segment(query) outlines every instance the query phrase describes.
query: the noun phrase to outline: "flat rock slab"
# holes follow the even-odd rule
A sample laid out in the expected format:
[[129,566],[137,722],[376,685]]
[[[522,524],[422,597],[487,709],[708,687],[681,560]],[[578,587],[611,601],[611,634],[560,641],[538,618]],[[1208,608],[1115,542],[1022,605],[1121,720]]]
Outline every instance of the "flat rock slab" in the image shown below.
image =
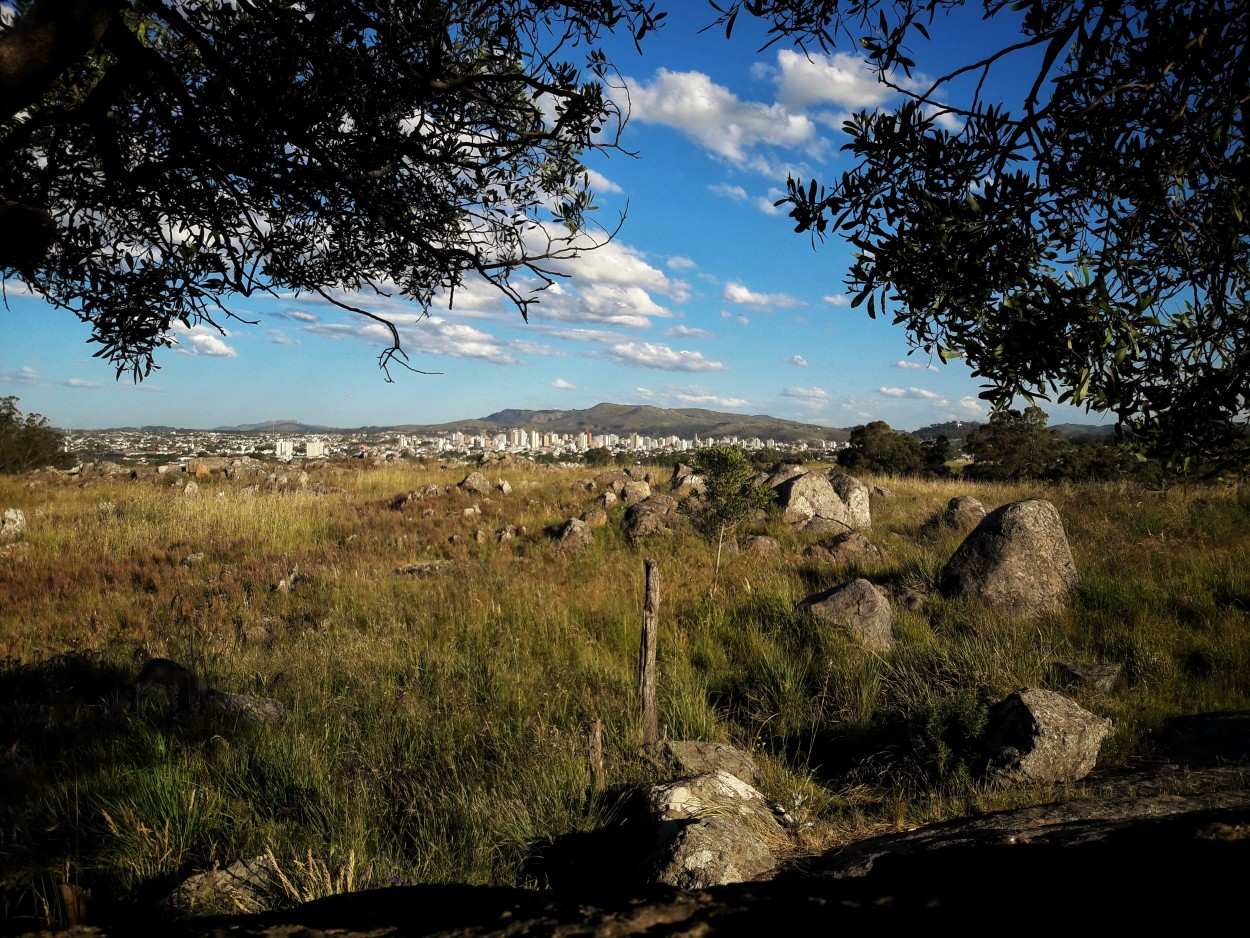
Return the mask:
[[897,922],[925,926],[944,921],[966,927],[969,921],[1019,923],[1022,912],[1034,911],[1051,921],[1060,913],[1091,927],[1155,925],[1170,913],[1185,921],[1240,921],[1244,915],[1244,874],[1250,855],[1250,793],[1174,798],[1156,811],[1143,799],[1129,799],[1115,806],[1128,821],[1070,812],[1051,817],[1045,808],[1006,812],[960,825],[902,833],[831,851],[825,858],[779,872],[771,881],[733,884],[693,892],[658,886],[638,894],[590,903],[535,890],[449,885],[397,887],[328,898],[281,912],[200,920],[178,925],[72,930],[74,938],[112,938],[141,934],[188,938],[493,938],[627,938],[637,936],[829,935],[834,927]]

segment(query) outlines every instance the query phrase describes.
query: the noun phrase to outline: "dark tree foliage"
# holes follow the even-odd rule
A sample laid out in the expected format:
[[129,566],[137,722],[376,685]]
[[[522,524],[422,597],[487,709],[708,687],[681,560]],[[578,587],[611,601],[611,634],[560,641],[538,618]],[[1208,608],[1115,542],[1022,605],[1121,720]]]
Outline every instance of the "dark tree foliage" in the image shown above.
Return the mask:
[[875,421],[866,425],[857,426],[851,430],[848,448],[841,450],[838,455],[838,462],[841,467],[851,472],[871,472],[887,474],[906,475],[919,473],[922,466],[922,451],[920,441],[911,434],[895,430],[883,421]]
[[48,426],[48,421],[42,415],[32,413],[23,415],[17,406],[18,398],[10,396],[0,398],[0,473],[18,473],[49,466],[60,467],[69,463],[70,457],[64,450],[64,436]]
[[1075,443],[1067,450],[1062,459],[1060,474],[1063,479],[1079,482],[1134,478],[1145,482],[1157,476],[1158,464],[1140,461],[1121,447],[1112,446],[1100,441]]
[[[975,29],[962,35],[967,54],[946,73],[918,88],[910,48],[927,40],[929,28],[970,0],[737,0],[724,6],[721,22],[730,29],[741,10],[771,20],[773,37],[829,47],[844,39],[857,40],[884,82],[904,96],[898,110],[856,114],[846,126],[854,167],[827,183],[791,179],[787,199],[798,231],[847,237],[858,252],[845,282],[872,316],[884,313],[907,327],[916,346],[947,358],[962,356],[988,384],[983,395],[1001,409],[1018,396],[1078,403],[1119,417],[1122,434],[1139,448],[1183,467],[1204,457],[1210,467],[1245,459],[1250,451],[1250,346],[1246,305],[1250,276],[1250,159],[1246,147],[1250,90],[1250,5],[1243,0],[981,0],[984,18],[1018,23],[1017,42],[978,50]],[[994,100],[1005,75],[1024,76],[1027,90],[1018,101]],[[972,86],[971,99],[953,97],[959,81]]]
[[[629,29],[637,41],[663,17],[640,0],[44,0],[18,0],[0,31],[0,269],[41,297],[91,323],[99,355],[141,379],[176,323],[217,325],[230,318],[229,299],[279,291],[316,294],[344,306],[338,290],[401,296],[422,309],[475,274],[494,285],[524,313],[535,296],[515,276],[550,285],[549,261],[573,255],[593,200],[579,155],[590,149],[615,147],[624,116],[605,90],[615,72],[594,43],[608,30]],[[382,316],[347,305],[390,330],[381,365],[405,361],[394,325]]]
[[926,475],[938,477],[946,477],[952,474],[947,463],[955,457],[954,449],[949,439],[944,435],[940,435],[934,439],[921,441],[920,446],[921,465]]
[[602,467],[614,464],[614,455],[611,450],[605,447],[595,447],[587,450],[583,453],[583,459],[586,464],[593,467]]
[[963,472],[968,477],[985,480],[1016,481],[1036,479],[1056,479],[1063,476],[1065,463],[1072,447],[1060,431],[1046,427],[1048,417],[1040,408],[1033,406],[1021,411],[1013,409],[995,411],[990,417],[989,423],[976,428],[966,439],[963,449],[974,460]]

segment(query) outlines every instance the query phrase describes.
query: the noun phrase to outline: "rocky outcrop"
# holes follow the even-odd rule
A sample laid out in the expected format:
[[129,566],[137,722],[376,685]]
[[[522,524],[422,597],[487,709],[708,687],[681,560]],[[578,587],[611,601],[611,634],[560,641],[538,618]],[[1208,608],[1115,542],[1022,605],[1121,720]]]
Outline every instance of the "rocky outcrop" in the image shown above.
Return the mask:
[[259,910],[271,904],[273,898],[281,893],[279,871],[271,856],[264,855],[239,861],[223,869],[213,870],[191,876],[182,882],[166,899],[164,905],[171,911],[179,915],[192,915]]
[[937,519],[940,525],[962,531],[970,531],[976,528],[985,517],[986,513],[983,503],[971,496],[961,495],[952,498]]
[[836,522],[850,528],[850,519],[845,505],[838,496],[827,477],[818,473],[803,473],[786,479],[775,487],[777,503],[781,510],[783,519],[788,524],[801,525],[818,518]]
[[1069,546],[1057,510],[1049,501],[1031,499],[1005,505],[986,516],[955,552],[940,574],[940,590],[945,597],[977,601],[997,611],[1033,618],[1059,608],[1078,578]]
[[878,562],[882,559],[881,551],[859,532],[844,532],[830,539],[810,546],[804,552],[805,557],[824,562],[839,564]]
[[231,460],[225,457],[195,457],[187,460],[185,464],[185,470],[188,474],[200,478],[205,478],[216,472],[224,473],[231,467]]
[[475,471],[469,473],[457,486],[467,493],[481,495],[489,495],[492,490],[492,485],[485,475],[480,472]]
[[985,735],[990,751],[989,776],[995,781],[1012,784],[1073,782],[1084,778],[1095,766],[1102,742],[1111,731],[1112,721],[1091,713],[1063,695],[1043,689],[1027,688],[1014,693],[991,707]]
[[762,484],[775,489],[785,482],[798,476],[805,474],[807,470],[801,465],[797,464],[782,464],[778,466],[761,481],[757,481],[752,484]]
[[705,488],[705,480],[691,466],[679,462],[675,467],[670,482],[670,487],[675,490],[681,489],[686,493],[701,491]]
[[777,861],[770,844],[781,844],[787,837],[762,795],[755,788],[728,772],[718,770],[653,787],[644,794],[648,812],[656,829],[658,848],[649,863],[652,881],[688,890],[755,879],[772,870]]
[[665,740],[647,747],[648,754],[673,776],[686,777],[723,771],[751,785],[759,785],[759,768],[753,756],[739,749],[720,743],[697,740]]
[[636,480],[632,480],[623,484],[621,492],[621,498],[627,506],[639,503],[651,496],[651,490],[649,485],[646,481]]
[[282,719],[287,711],[278,700],[231,693],[210,689],[188,668],[170,659],[154,658],[147,661],[132,685],[136,705],[167,715],[235,719],[256,723],[268,723]]
[[612,491],[620,498],[625,484],[633,480],[629,474],[622,470],[609,470],[596,475],[593,481],[598,488]]
[[866,529],[871,523],[868,489],[856,479],[841,473],[835,473],[832,477],[818,472],[801,472],[793,475],[779,471],[769,478],[769,484],[776,493],[776,500],[786,523],[811,529],[820,533]]
[[631,540],[657,535],[670,534],[680,520],[677,501],[669,496],[655,494],[631,506],[626,511],[623,523],[624,534]]
[[742,547],[743,552],[749,555],[769,557],[779,557],[782,553],[781,543],[771,536],[763,535],[753,535],[745,538]]
[[848,583],[806,598],[797,605],[799,609],[820,620],[845,629],[864,646],[875,651],[888,651],[894,644],[892,607],[886,595],[868,580],[857,579]]
[[832,472],[829,477],[832,488],[845,506],[848,522],[852,528],[862,531],[871,528],[870,492],[866,485],[859,480],[847,474],[839,472]]
[[27,525],[25,515],[20,509],[10,508],[5,510],[0,520],[0,540],[12,540],[18,538],[26,531]]
[[589,524],[579,519],[568,519],[556,528],[552,535],[558,549],[562,552],[572,552],[581,550],[593,545],[594,537]]

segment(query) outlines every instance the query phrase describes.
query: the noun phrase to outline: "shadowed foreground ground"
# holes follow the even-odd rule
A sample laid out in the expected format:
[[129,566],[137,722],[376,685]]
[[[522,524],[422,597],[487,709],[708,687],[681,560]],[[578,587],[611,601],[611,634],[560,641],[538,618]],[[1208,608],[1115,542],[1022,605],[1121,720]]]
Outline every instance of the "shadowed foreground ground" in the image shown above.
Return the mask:
[[1094,781],[1094,797],[986,815],[866,840],[784,870],[771,880],[691,892],[657,889],[641,894],[614,896],[609,883],[579,897],[515,889],[463,886],[420,886],[383,889],[324,899],[285,912],[195,920],[175,926],[157,923],[67,930],[61,936],[169,935],[178,938],[393,938],[440,936],[460,938],[670,936],[827,934],[831,926],[895,922],[946,923],[1023,933],[1084,928],[1092,924],[1240,928],[1244,924],[1246,871],[1250,869],[1250,713],[1225,713],[1178,720],[1166,761]]

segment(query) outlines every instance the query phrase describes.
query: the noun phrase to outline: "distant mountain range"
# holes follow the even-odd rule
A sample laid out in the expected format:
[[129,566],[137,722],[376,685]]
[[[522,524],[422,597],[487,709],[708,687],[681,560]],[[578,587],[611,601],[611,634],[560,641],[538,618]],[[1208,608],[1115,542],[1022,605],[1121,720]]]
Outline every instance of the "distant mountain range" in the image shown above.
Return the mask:
[[469,419],[434,425],[411,424],[338,429],[304,424],[290,420],[277,420],[251,424],[213,428],[219,432],[335,433],[401,432],[414,435],[455,432],[494,433],[506,428],[540,429],[560,433],[587,431],[597,434],[613,433],[618,435],[635,433],[651,437],[675,435],[683,438],[736,436],[746,438],[772,439],[780,443],[791,443],[801,440],[845,441],[850,436],[848,430],[792,421],[764,415],[743,415],[700,409],[668,409],[645,405],[625,405],[602,403],[590,408],[579,410],[504,410],[479,419]]
[[[258,423],[214,428],[217,432],[304,434],[329,433],[347,434],[396,432],[414,435],[460,432],[480,434],[497,432],[505,428],[541,429],[559,433],[632,434],[654,437],[674,435],[685,439],[730,437],[770,439],[787,444],[803,440],[825,440],[843,442],[849,439],[849,428],[835,428],[759,415],[745,415],[693,408],[669,409],[646,405],[626,405],[603,403],[584,410],[503,410],[485,417],[432,425],[411,424],[341,428],[312,425],[293,420],[275,420]],[[911,431],[920,439],[935,439],[943,434],[953,442],[961,442],[980,422],[950,421]],[[1062,423],[1053,427],[1070,437],[1111,435],[1113,427]]]

